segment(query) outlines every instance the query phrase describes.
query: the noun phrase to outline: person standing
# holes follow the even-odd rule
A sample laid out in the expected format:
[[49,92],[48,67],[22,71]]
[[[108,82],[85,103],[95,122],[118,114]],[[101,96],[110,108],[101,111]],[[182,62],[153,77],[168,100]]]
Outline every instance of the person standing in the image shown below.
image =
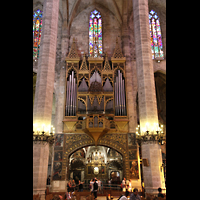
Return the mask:
[[123,192],[123,188],[127,187],[126,186],[126,179],[125,177],[122,181],[122,190]]
[[94,180],[93,178],[94,183],[93,187],[94,199],[94,200],[98,198],[97,197],[98,185],[95,178]]
[[91,178],[90,185],[90,190],[92,194],[93,190],[93,186],[94,182],[93,180],[95,179],[92,180]]
[[133,192],[130,196],[130,200],[141,200],[140,196],[138,194],[138,189],[136,188],[134,188]]
[[158,190],[159,194],[158,192],[158,197],[164,198],[164,195],[162,194],[162,190],[159,186]]
[[79,189],[78,192],[82,192],[83,190],[83,183],[85,182],[81,182],[79,179],[78,187],[79,185]]
[[50,185],[50,174],[47,179],[47,185]]
[[98,179],[98,191],[101,192],[101,181],[102,180]]

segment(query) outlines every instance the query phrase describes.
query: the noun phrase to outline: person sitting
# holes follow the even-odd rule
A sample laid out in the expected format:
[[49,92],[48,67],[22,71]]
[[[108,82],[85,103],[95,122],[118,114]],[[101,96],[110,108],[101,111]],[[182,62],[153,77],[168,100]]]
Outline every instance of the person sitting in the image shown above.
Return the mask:
[[126,197],[129,196],[129,192],[127,188],[125,194]]
[[129,191],[126,189],[125,195],[123,194],[120,196],[118,200],[128,200],[128,198],[127,198],[129,195]]
[[76,187],[76,185],[74,179],[72,181],[71,188],[71,192],[74,192]]
[[130,200],[141,200],[140,196],[138,194],[138,189],[136,188],[134,188],[133,192],[130,196]]
[[71,190],[71,180],[69,180],[69,182],[67,184],[67,192],[70,192]]
[[51,200],[61,200],[60,195],[54,195],[53,199]]
[[158,197],[160,197],[164,198],[164,195],[160,192],[162,192],[162,190],[159,186],[158,190],[159,194],[158,192]]

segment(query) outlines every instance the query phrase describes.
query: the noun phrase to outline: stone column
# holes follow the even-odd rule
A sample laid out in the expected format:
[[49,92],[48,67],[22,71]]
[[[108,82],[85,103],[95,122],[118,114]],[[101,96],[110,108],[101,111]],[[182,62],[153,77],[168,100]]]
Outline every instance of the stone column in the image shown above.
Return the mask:
[[[161,168],[162,164],[162,160],[161,147],[157,142],[153,141],[148,141],[150,142],[146,142],[142,143],[142,158],[147,158],[148,160],[149,166],[144,166],[144,163],[143,166],[143,172],[144,184],[146,193],[157,194],[158,194],[158,188],[160,187],[163,189],[165,189],[165,182],[163,169]],[[163,190],[163,194],[165,191],[166,190]]]
[[126,58],[126,82],[125,80],[126,88],[126,97],[127,101],[126,101],[128,106],[127,109],[127,113],[129,120],[129,133],[134,133],[137,125],[136,110],[135,104],[134,100],[135,100],[134,96],[136,96],[136,92],[134,82],[133,66],[131,60],[130,49],[129,45],[130,37],[128,25],[128,1],[123,1],[123,13],[122,17],[123,21],[122,30],[122,45],[123,53]]
[[[49,132],[49,126],[51,125],[52,105],[53,100],[54,80],[55,71],[56,51],[57,38],[58,18],[59,4],[59,0],[45,0],[43,5],[43,23],[41,37],[41,44],[39,57],[38,64],[38,69],[36,85],[35,99],[34,104],[33,117],[34,131],[39,130],[40,132],[44,130],[46,133]],[[49,150],[49,144],[44,145],[37,143],[33,143],[33,194],[40,194],[40,199],[43,200],[45,199],[45,194],[47,175],[48,166]]]
[[34,104],[33,117],[33,121],[37,126],[37,127],[41,132],[43,129],[43,123],[45,131],[49,130],[48,127],[51,123],[52,107],[53,97],[54,79],[55,71],[56,49],[57,39],[58,17],[59,4],[59,0],[45,0],[43,8],[43,23],[41,37],[41,42],[40,53],[38,63],[38,69],[36,85],[35,100]]
[[47,176],[48,168],[49,150],[49,143],[43,144],[38,142],[36,143],[33,142],[33,194],[39,194],[41,200],[45,200],[45,195]]
[[[156,100],[155,83],[154,78],[153,63],[151,55],[151,49],[149,25],[149,17],[148,0],[133,0],[133,15],[134,31],[135,39],[136,61],[137,74],[138,90],[139,112],[140,122],[140,130],[143,135],[148,128],[150,134],[155,134],[155,125],[158,124],[157,105]],[[143,162],[143,175],[145,188],[147,193],[152,193],[157,192],[158,187],[164,187],[163,182],[163,176],[160,172],[161,169],[162,159],[160,155],[160,146],[155,142],[142,143],[142,158],[148,158],[149,166],[145,167]]]

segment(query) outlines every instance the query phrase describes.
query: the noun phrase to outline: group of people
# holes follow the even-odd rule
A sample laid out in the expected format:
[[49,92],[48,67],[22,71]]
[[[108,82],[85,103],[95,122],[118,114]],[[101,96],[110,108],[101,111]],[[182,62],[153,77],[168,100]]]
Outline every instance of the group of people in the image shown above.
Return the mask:
[[[133,192],[130,196],[130,200],[141,200],[141,199],[138,193],[138,189],[136,188],[134,188]],[[124,195],[121,195],[119,199],[117,200],[128,200],[127,196],[128,197],[129,196],[129,192],[126,188],[126,191]],[[157,197],[159,197],[165,198],[164,197],[164,195],[162,193],[162,189],[160,188],[158,188],[158,193],[159,191],[158,195],[156,198],[155,196],[153,200],[157,200]],[[145,198],[148,200],[151,200],[151,198],[149,197]]]
[[[67,184],[67,192],[74,192],[77,185],[76,184],[74,180],[69,180],[69,182]],[[78,192],[84,191],[83,190],[83,186],[84,182],[81,182],[79,179],[78,188]]]
[[[97,180],[96,176],[95,178],[91,179],[89,187],[90,187],[90,190],[93,195],[94,193],[94,199],[98,198],[97,197],[97,193],[98,191],[101,192],[101,185],[102,183],[100,179]],[[69,182],[67,184],[67,190],[68,194],[70,192],[74,192],[76,188],[76,186],[78,186],[78,192],[82,192],[83,190],[83,185],[85,183],[80,181],[80,179],[78,185],[76,185],[75,181],[73,180],[69,180]]]
[[123,188],[128,188],[128,191],[132,191],[131,188],[132,190],[131,180],[126,180],[126,179],[125,177],[122,181],[121,185],[121,189],[123,192]]

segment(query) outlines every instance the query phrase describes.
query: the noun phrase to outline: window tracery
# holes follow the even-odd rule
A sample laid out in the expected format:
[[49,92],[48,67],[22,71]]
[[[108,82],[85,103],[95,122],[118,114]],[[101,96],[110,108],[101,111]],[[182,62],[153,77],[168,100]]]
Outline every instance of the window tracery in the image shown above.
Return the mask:
[[38,59],[39,55],[40,46],[41,36],[42,21],[43,11],[42,12],[39,8],[38,10],[34,12],[33,17],[33,57],[34,59]]
[[95,11],[91,12],[89,23],[89,53],[90,57],[99,57],[97,56],[102,55],[102,20],[100,12],[96,10],[93,10]]
[[164,59],[164,57],[162,41],[161,31],[159,18],[156,12],[152,10],[151,10],[149,14],[149,25],[150,31],[151,43],[152,59],[160,58]]

